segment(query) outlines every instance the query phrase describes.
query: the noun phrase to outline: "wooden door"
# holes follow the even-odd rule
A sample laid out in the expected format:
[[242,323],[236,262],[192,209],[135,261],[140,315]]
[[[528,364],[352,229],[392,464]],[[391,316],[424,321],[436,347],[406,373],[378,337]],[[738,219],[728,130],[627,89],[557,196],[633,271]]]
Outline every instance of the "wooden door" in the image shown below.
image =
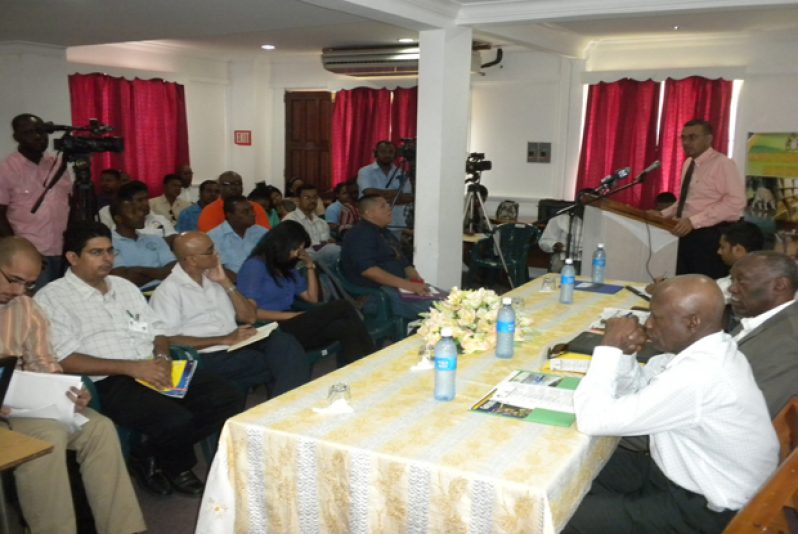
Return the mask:
[[316,185],[322,194],[331,189],[331,171],[330,148],[332,101],[332,94],[328,92],[286,92],[284,97],[286,125],[285,142],[286,150],[284,179],[286,183],[293,177],[300,177],[304,182]]

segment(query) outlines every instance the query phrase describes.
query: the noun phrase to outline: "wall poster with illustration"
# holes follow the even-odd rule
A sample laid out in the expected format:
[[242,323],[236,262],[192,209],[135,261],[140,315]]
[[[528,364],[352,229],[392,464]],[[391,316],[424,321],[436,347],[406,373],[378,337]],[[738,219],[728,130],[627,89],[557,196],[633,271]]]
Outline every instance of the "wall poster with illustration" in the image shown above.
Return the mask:
[[766,242],[771,243],[774,239],[798,243],[798,132],[790,133],[748,133],[747,145],[746,184],[747,205],[744,219],[760,226],[766,236]]

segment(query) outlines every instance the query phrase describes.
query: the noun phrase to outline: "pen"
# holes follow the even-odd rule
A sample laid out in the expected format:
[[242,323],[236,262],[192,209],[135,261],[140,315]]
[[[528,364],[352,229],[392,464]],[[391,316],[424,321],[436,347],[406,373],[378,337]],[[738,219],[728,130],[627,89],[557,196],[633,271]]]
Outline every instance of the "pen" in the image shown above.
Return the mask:
[[650,302],[650,297],[645,293],[634,287],[629,285],[627,285],[623,287],[629,291],[648,302],[649,300]]

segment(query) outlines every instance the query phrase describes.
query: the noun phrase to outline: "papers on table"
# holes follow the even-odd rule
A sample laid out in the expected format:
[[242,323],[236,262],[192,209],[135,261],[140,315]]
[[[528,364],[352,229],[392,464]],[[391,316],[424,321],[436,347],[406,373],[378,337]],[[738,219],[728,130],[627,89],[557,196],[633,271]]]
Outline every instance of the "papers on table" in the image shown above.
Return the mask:
[[257,333],[246,339],[227,348],[227,351],[230,352],[239,349],[248,345],[266,338],[276,329],[278,328],[278,322],[272,322],[256,328]]
[[37,373],[26,371],[14,371],[8,391],[3,404],[11,408],[13,417],[24,417],[50,419],[60,421],[75,431],[89,419],[75,412],[75,403],[66,396],[71,387],[82,388],[82,382],[80,376],[46,373]]
[[539,372],[518,370],[513,372],[473,406],[472,410],[545,424],[560,426],[570,426],[575,419],[573,404],[573,391],[579,383],[580,378],[551,375]]
[[560,371],[586,374],[590,366],[591,358],[589,357],[576,358],[558,357],[548,361],[549,368],[553,371]]

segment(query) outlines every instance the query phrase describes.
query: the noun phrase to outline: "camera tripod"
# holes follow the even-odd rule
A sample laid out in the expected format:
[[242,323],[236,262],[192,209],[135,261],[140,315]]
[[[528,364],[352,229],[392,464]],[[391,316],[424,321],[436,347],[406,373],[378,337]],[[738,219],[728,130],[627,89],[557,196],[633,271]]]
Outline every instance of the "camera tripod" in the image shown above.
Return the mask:
[[479,176],[465,180],[468,184],[465,200],[465,207],[463,217],[463,224],[464,230],[468,233],[473,233],[476,228],[476,221],[480,213],[487,229],[487,233],[492,239],[493,248],[501,263],[502,269],[507,277],[511,288],[515,288],[515,284],[507,266],[500,244],[500,236],[496,233],[495,228],[487,214],[479,189]]

